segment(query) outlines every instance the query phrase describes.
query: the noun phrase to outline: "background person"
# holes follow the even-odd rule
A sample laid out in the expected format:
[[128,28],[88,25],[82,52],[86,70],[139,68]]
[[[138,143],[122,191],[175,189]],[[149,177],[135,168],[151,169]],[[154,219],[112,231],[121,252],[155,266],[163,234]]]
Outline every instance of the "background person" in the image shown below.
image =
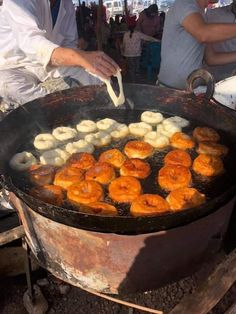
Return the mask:
[[133,29],[136,27],[134,25],[129,27],[129,31],[125,32],[123,40],[122,49],[123,56],[126,57],[128,72],[132,82],[136,81],[135,80],[135,76],[140,74],[140,60],[142,49],[142,41],[146,41],[157,42],[158,40],[150,36],[144,34]]
[[[228,77],[232,76],[232,74],[236,69],[236,37],[228,40],[220,42],[209,44],[206,46],[205,53],[205,59],[207,63],[204,67],[212,74],[216,81],[222,80]],[[231,4],[226,6],[208,10],[207,9],[206,20],[209,23],[236,23],[236,0],[233,0]],[[213,64],[219,64],[215,66],[211,64],[211,60],[214,60]],[[225,59],[228,58],[228,64],[225,64]]]
[[[185,89],[186,79],[191,72],[202,67],[205,44],[227,40],[236,37],[236,24],[207,24],[205,21],[205,8],[213,1],[205,0],[176,0],[166,15],[163,35],[162,39],[161,62],[160,72],[158,77],[159,83],[174,88],[181,89]],[[221,62],[228,63],[227,56]],[[214,59],[210,61],[214,64]]]
[[158,14],[158,7],[156,4],[152,4],[146,9],[145,9],[141,12],[137,21],[136,30],[141,32],[149,36],[155,36],[158,34],[160,27],[160,18]]
[[[52,91],[52,85],[54,90],[56,84],[44,84],[51,79],[69,78],[77,81],[82,85],[96,84],[99,81],[87,73],[90,72],[105,79],[112,75],[117,71],[118,67],[115,62],[102,52],[97,51],[93,52],[81,51],[77,50],[78,38],[74,6],[70,0],[40,0],[8,0],[3,2],[0,12],[0,73],[1,77],[0,86],[0,95],[6,103],[11,103],[22,104],[36,98],[44,96]],[[61,87],[59,85],[57,89],[62,89],[66,86]]]

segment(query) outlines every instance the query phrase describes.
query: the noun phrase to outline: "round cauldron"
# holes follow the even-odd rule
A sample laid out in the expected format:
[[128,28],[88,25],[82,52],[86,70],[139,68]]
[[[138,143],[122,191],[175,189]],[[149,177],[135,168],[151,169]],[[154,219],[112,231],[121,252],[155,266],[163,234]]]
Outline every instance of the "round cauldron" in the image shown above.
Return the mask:
[[15,110],[0,123],[0,169],[2,185],[11,191],[11,199],[16,207],[25,230],[28,243],[40,264],[59,278],[74,285],[107,293],[118,293],[150,290],[193,273],[201,263],[220,248],[230,217],[233,207],[236,183],[236,177],[231,175],[220,181],[211,199],[203,206],[171,214],[152,217],[105,217],[71,211],[50,205],[29,197],[21,187],[8,168],[9,158],[36,134],[62,124],[66,125],[87,118],[115,117],[124,117],[137,118],[137,113],[146,110],[158,110],[166,114],[182,116],[199,124],[215,127],[226,137],[232,153],[226,165],[227,173],[235,173],[236,166],[234,160],[236,137],[236,117],[231,110],[219,105],[214,105],[203,99],[197,99],[193,94],[158,87],[139,85],[125,85],[126,104],[118,109],[114,109],[104,87],[84,87],[53,94],[29,103]]

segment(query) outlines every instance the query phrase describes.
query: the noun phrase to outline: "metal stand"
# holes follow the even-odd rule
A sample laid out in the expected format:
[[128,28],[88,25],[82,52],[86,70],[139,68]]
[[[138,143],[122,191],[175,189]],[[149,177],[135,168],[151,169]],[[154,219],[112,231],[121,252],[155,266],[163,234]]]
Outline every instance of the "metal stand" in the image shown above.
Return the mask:
[[25,249],[25,269],[27,282],[27,286],[28,288],[23,297],[23,301],[25,308],[29,314],[44,314],[47,312],[48,308],[48,304],[39,287],[35,284],[33,284],[32,277],[32,271],[31,258],[30,253],[31,255],[31,250],[25,238],[25,236],[22,240],[22,244],[24,249]]
[[25,238],[22,238],[22,245],[25,250],[25,268],[28,291],[28,294],[31,302],[32,302],[33,305],[35,300],[35,295],[32,283],[32,268],[31,264],[30,253],[31,251],[29,246]]

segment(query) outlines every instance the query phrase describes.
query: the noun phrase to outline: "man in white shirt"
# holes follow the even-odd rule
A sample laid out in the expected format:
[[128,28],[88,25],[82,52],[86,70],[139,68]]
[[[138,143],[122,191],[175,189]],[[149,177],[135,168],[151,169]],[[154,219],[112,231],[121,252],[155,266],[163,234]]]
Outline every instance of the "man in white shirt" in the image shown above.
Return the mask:
[[[236,37],[225,41],[209,44],[206,46],[205,53],[205,58],[208,65],[205,66],[208,71],[213,75],[216,81],[222,80],[226,78],[231,76],[236,69]],[[208,10],[206,16],[206,21],[209,23],[236,23],[236,0],[233,0],[231,4],[226,6]],[[233,59],[227,64],[222,64],[222,60],[224,61],[226,54],[229,58],[230,54]],[[211,65],[211,60],[214,60],[214,64],[216,63],[219,65]]]
[[117,71],[118,67],[115,62],[102,52],[90,52],[80,51],[76,49],[78,40],[74,7],[71,0],[4,0],[0,10],[0,91],[0,96],[8,103],[15,103],[22,104],[35,98],[42,97],[51,91],[44,82],[50,79],[69,77],[77,80],[80,84],[85,85],[95,84],[99,81],[89,74],[89,72],[106,79],[112,75]]
[[[205,21],[205,14],[204,10],[207,8],[208,4],[214,2],[211,0],[176,0],[166,16],[162,40],[161,63],[160,72],[158,78],[160,83],[173,88],[184,89],[188,75],[193,71],[202,67],[205,44],[231,39],[236,37],[236,24],[207,24]],[[235,55],[223,55],[221,62],[225,64],[230,62],[235,59]],[[213,60],[211,58],[212,65],[214,62],[214,57]]]

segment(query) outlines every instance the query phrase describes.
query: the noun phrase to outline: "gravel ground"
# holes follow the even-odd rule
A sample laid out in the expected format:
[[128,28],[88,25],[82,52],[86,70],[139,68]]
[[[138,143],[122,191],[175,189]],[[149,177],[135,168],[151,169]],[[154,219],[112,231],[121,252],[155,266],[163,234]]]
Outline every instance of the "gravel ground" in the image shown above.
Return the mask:
[[[52,275],[48,275],[46,279],[36,281],[40,284],[41,289],[49,304],[48,314],[108,314],[126,314],[130,313],[128,308],[103,299],[85,292],[78,288],[64,284],[55,279]],[[207,270],[201,271],[194,276],[186,278],[178,282],[166,286],[157,290],[150,292],[135,294],[127,296],[122,296],[121,299],[159,310],[163,310],[165,314],[170,310],[186,295],[194,292],[197,282],[202,280],[201,276]],[[0,300],[0,314],[27,314],[22,302],[23,295],[27,288],[24,276],[12,278],[6,278],[0,281],[0,289],[1,293]],[[236,299],[236,283],[232,287],[221,301],[209,314],[223,314],[233,303]],[[141,314],[146,312],[134,310],[133,314]]]

